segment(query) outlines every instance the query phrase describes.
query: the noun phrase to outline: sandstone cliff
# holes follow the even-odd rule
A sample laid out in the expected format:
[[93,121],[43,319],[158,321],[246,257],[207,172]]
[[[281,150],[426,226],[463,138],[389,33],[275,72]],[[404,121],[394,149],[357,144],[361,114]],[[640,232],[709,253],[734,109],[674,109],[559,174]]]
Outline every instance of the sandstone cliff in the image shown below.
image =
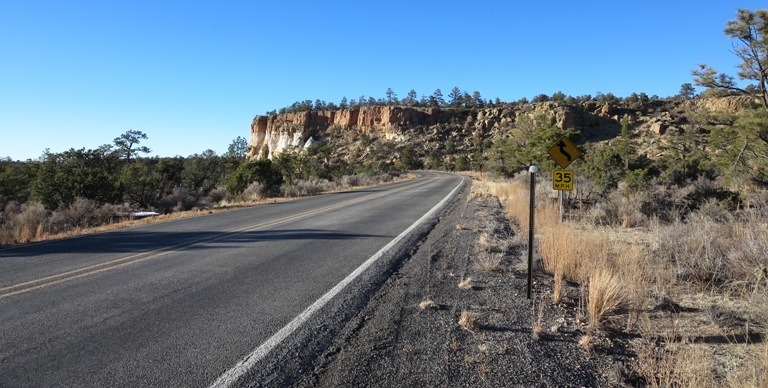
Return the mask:
[[[520,107],[507,107],[470,110],[463,109],[416,108],[379,106],[327,111],[308,111],[265,116],[256,116],[251,124],[248,157],[253,158],[272,158],[291,146],[302,150],[309,140],[322,140],[334,131],[355,131],[396,141],[404,141],[423,135],[436,135],[443,132],[444,126],[457,126],[462,128],[466,135],[483,136],[491,131],[498,131],[513,126],[517,118],[522,115],[544,115],[552,120],[554,124],[561,128],[591,128],[615,122],[618,118],[609,116],[610,110],[607,106],[597,106],[591,103],[576,107],[559,105],[555,103],[530,104]],[[420,128],[422,133],[413,133],[413,128]]]
[[271,158],[289,147],[303,148],[312,136],[324,137],[329,129],[355,130],[367,133],[374,132],[389,139],[402,140],[402,127],[433,125],[445,117],[445,113],[437,109],[422,109],[399,107],[370,107],[328,111],[310,111],[267,116],[256,116],[252,122],[248,156],[252,158]]

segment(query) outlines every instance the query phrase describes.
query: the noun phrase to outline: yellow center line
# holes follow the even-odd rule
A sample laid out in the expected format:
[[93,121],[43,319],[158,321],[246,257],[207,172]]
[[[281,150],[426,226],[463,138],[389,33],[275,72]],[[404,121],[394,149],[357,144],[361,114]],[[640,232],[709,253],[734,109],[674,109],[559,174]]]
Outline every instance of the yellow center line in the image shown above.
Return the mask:
[[408,186],[363,197],[288,216],[233,230],[214,236],[202,238],[146,252],[139,253],[76,269],[11,285],[0,288],[0,292],[15,289],[15,291],[0,293],[1,299],[89,276],[100,273],[113,270],[163,256],[180,248],[224,239],[233,236],[309,217],[317,214],[360,203],[408,189],[425,185],[437,178],[431,178],[412,186]]

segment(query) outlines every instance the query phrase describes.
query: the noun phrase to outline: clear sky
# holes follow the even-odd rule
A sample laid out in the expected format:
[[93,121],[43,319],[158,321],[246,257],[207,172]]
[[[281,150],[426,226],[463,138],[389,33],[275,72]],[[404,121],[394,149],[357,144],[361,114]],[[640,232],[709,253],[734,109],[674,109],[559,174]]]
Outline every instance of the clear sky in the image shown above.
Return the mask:
[[155,156],[186,156],[212,149],[221,155],[236,136],[248,137],[252,116],[305,99],[339,102],[343,96],[382,98],[390,87],[402,98],[413,88],[421,96],[440,88],[446,96],[455,85],[467,92],[479,91],[485,99],[498,97],[505,101],[560,91],[573,96],[600,92],[626,96],[636,91],[663,97],[677,94],[681,84],[693,81],[689,72],[702,62],[735,75],[738,61],[730,52],[732,42],[722,33],[727,21],[735,18],[737,8],[766,9],[765,1],[730,0],[558,1],[290,1],[78,1],[3,0],[0,4],[0,156],[18,160],[37,159],[47,147],[54,153],[73,148],[97,148],[130,129],[144,131]]

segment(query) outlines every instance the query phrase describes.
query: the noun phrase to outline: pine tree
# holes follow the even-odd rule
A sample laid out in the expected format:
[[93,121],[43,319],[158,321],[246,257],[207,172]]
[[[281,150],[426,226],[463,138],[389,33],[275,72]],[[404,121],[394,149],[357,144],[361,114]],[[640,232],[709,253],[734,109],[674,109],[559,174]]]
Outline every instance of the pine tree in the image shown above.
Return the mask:
[[449,94],[450,104],[453,107],[457,107],[455,108],[461,107],[463,99],[463,94],[461,90],[457,87],[454,87]]

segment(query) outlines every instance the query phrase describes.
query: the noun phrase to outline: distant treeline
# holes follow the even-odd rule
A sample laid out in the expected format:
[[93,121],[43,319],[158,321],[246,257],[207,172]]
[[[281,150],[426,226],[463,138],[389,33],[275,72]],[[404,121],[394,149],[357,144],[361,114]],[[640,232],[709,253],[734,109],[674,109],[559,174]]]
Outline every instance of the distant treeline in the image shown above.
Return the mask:
[[[468,93],[455,86],[446,98],[440,89],[436,89],[432,94],[419,96],[415,90],[411,89],[404,98],[398,98],[397,94],[389,87],[385,93],[385,97],[380,98],[361,96],[358,99],[343,97],[338,104],[318,99],[313,102],[312,100],[297,101],[289,106],[266,112],[267,115],[290,113],[317,110],[332,110],[379,106],[398,106],[432,108],[464,108],[469,109],[498,107],[508,105],[518,105],[522,104],[551,101],[569,104],[592,101],[606,103],[642,104],[651,101],[663,100],[657,95],[649,96],[645,93],[633,93],[626,97],[619,97],[611,93],[605,93],[597,92],[594,96],[590,94],[577,96],[571,96],[559,91],[551,95],[543,94],[538,94],[530,101],[525,97],[513,102],[504,102],[497,97],[493,99],[484,99],[479,91]],[[691,83],[684,83],[678,94],[664,99],[690,99],[695,97],[696,91]],[[707,91],[711,95],[715,91]]]

